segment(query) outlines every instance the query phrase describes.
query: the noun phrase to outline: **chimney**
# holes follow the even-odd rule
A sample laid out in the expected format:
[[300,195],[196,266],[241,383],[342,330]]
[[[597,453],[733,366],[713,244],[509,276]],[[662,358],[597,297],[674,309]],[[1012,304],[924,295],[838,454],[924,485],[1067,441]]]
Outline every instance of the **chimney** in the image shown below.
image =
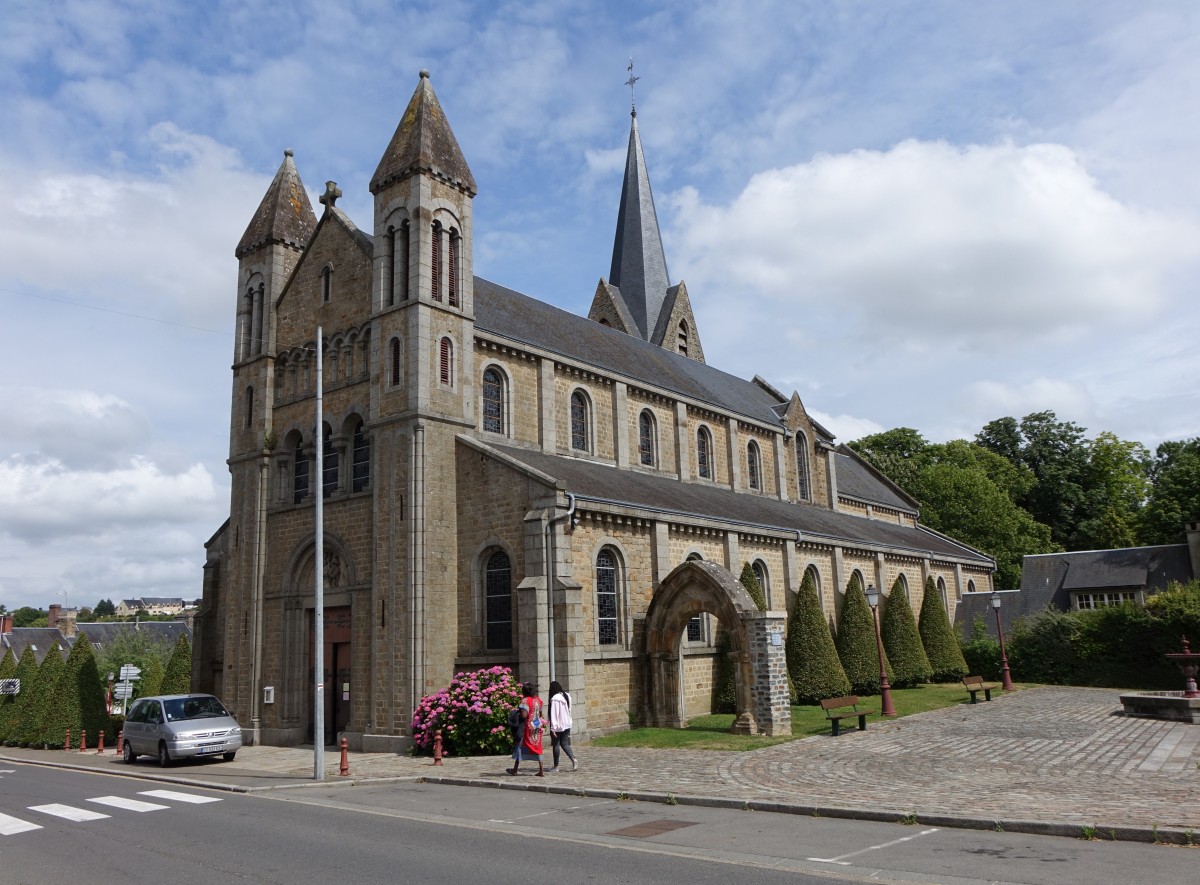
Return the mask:
[[1200,522],[1186,523],[1185,528],[1191,563],[1192,571],[1192,575],[1194,579],[1200,579]]
[[75,610],[68,610],[61,614],[58,623],[60,631],[65,637],[70,638],[75,636],[77,632],[77,614]]
[[59,617],[61,609],[61,604],[50,604],[48,611],[48,627],[56,627]]
[[0,634],[11,634],[13,617],[11,614],[0,615]]

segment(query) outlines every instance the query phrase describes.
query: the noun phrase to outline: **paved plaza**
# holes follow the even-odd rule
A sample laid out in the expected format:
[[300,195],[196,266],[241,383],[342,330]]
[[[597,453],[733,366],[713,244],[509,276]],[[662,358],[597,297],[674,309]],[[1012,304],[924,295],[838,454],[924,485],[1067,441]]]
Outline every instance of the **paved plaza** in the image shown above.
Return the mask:
[[[1085,826],[1119,838],[1144,839],[1167,836],[1188,842],[1190,830],[1200,830],[1200,725],[1123,717],[1118,690],[1044,686],[998,697],[992,703],[964,704],[889,721],[873,717],[866,732],[847,731],[840,737],[816,736],[750,752],[624,749],[577,746],[581,769],[536,778],[527,762],[517,777],[506,776],[507,757],[447,758],[439,768],[430,759],[384,754],[350,754],[350,777],[339,777],[340,754],[328,750],[324,757],[329,785],[395,778],[607,795],[624,794],[634,799],[691,801],[815,814],[895,820],[912,816],[925,823],[1079,835]],[[0,759],[102,767],[110,771],[244,790],[312,784],[313,750],[297,748],[246,747],[233,763],[184,764],[163,771],[147,759],[130,768],[114,755],[0,748]]]

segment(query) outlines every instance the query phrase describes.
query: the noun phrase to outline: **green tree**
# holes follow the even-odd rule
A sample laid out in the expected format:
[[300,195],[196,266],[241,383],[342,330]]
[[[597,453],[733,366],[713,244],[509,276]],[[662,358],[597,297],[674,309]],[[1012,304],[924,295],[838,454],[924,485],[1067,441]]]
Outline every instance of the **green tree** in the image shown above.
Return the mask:
[[[6,723],[9,710],[16,705],[17,695],[6,695],[0,694],[0,745],[4,742],[7,731]],[[17,662],[11,647],[6,650],[3,658],[0,662],[0,680],[13,678],[16,676]]]
[[926,579],[917,628],[931,668],[931,682],[955,682],[967,673],[967,666],[940,594],[932,577]]
[[765,594],[750,563],[746,562],[742,570],[739,580],[748,592],[760,611],[765,611],[767,607]]
[[1121,440],[1113,433],[1105,431],[1098,434],[1088,447],[1089,466],[1088,477],[1091,515],[1083,517],[1076,529],[1075,541],[1081,549],[1105,549],[1135,546],[1138,542],[1137,535],[1141,510],[1150,490],[1149,471],[1150,455],[1141,443]]
[[23,606],[12,613],[12,622],[14,627],[29,627],[38,626],[40,621],[44,627],[44,621],[48,618],[48,612],[28,606]]
[[808,570],[803,579],[788,622],[786,657],[795,702],[801,704],[816,704],[822,699],[847,695],[851,690],[850,683],[839,659],[830,630],[821,606],[813,573]]
[[894,670],[893,687],[902,688],[911,687],[929,681],[931,668],[920,639],[915,619],[902,581],[898,577],[892,587],[880,619],[882,639],[887,659]]
[[191,692],[191,648],[185,633],[181,633],[166,666],[160,693],[167,694],[185,694]]
[[[100,672],[119,674],[122,665],[131,664],[139,668],[144,676],[152,661],[158,661],[160,667],[164,667],[173,652],[173,646],[159,634],[131,628],[113,636],[108,642],[104,643],[97,656],[97,664]],[[146,695],[146,691],[135,691],[136,696]],[[140,682],[134,686],[140,688]]]
[[142,672],[135,693],[136,697],[152,696],[162,694],[162,687],[165,674],[165,668],[160,658],[153,658],[148,661],[146,668]]
[[711,707],[712,713],[736,713],[736,665],[732,655],[730,637],[726,631],[721,630],[716,641],[716,672],[713,685],[713,694]]
[[47,743],[69,730],[75,744],[80,741],[82,731],[86,730],[89,742],[93,744],[98,740],[99,731],[106,726],[105,693],[96,665],[93,647],[85,633],[80,633],[76,639],[66,660],[63,670],[55,684],[42,729],[43,736]]
[[57,643],[52,643],[38,668],[27,695],[22,703],[16,735],[17,743],[23,746],[46,747],[61,746],[64,738],[63,733],[56,736],[43,734],[43,726],[48,719],[55,686],[65,667],[65,662]]
[[[855,694],[862,695],[878,694],[880,690],[880,670],[877,643],[873,615],[868,605],[857,573],[855,572],[847,586],[835,644],[841,664]],[[885,653],[884,662],[890,682],[893,675]]]
[[1151,544],[1181,543],[1184,539],[1184,525],[1190,522],[1200,521],[1200,437],[1191,440],[1163,442],[1157,447],[1154,458],[1149,467],[1151,486],[1149,498],[1139,518],[1139,536],[1142,543]]
[[101,599],[94,608],[94,614],[97,618],[102,617],[110,617],[115,615],[116,608],[111,599]]
[[27,645],[15,669],[14,677],[20,680],[20,693],[11,699],[11,703],[6,706],[0,706],[0,741],[8,745],[17,744],[22,722],[22,712],[29,707],[28,701],[34,690],[38,672],[38,666],[35,653],[31,645]]

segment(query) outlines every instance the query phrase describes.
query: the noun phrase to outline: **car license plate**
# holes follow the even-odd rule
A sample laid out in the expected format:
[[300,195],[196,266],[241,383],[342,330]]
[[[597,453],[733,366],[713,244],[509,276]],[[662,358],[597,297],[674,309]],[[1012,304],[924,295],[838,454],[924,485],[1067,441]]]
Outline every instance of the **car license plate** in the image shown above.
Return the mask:
[[197,748],[197,754],[208,754],[220,752],[224,749],[222,745],[213,745],[211,746],[206,746]]

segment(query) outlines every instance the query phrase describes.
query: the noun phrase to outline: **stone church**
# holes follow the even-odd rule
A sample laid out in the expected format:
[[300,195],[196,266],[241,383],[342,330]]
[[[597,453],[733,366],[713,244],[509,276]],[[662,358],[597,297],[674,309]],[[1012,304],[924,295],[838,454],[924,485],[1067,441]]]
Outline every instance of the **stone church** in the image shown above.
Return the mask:
[[[232,484],[230,517],[206,545],[202,614],[196,619],[195,686],[220,694],[256,742],[289,746],[313,740],[316,498],[323,497],[325,739],[345,735],[356,750],[403,750],[417,700],[446,686],[456,672],[503,664],[544,690],[557,678],[575,699],[575,732],[585,739],[635,724],[678,725],[709,708],[721,630],[736,662],[738,729],[773,734],[790,729],[783,641],[787,609],[806,572],[812,572],[832,624],[852,575],[889,592],[898,578],[915,609],[931,576],[952,614],[962,593],[992,590],[990,558],[920,524],[917,504],[843,445],[808,414],[797,393],[785,394],[760,377],[744,381],[707,364],[685,284],[670,281],[634,111],[609,277],[600,279],[586,319],[472,274],[472,201],[478,187],[425,71],[370,182],[375,216],[363,231],[336,204],[340,191],[329,181],[316,217],[289,150],[239,243],[229,462]],[[736,578],[749,562],[765,591],[768,610],[760,611]],[[322,330],[322,425],[316,429],[318,327]]]

